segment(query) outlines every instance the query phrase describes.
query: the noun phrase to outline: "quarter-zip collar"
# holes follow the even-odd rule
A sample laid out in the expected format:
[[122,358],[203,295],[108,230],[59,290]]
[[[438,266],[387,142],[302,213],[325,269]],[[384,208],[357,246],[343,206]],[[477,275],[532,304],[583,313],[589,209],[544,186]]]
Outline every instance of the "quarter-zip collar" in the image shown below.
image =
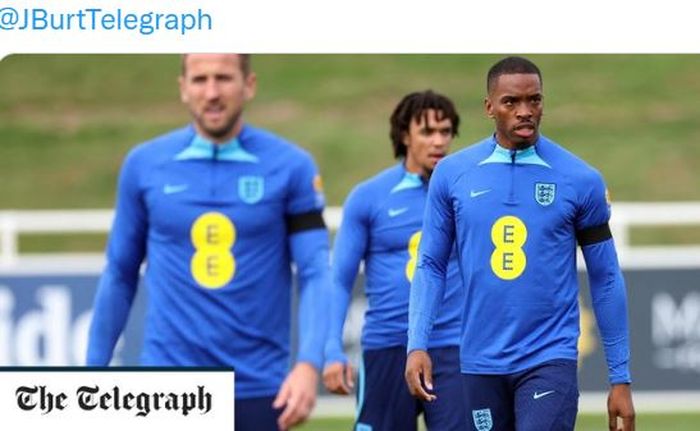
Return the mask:
[[494,134],[491,139],[494,149],[490,156],[480,162],[479,165],[494,163],[512,164],[519,164],[540,165],[551,169],[551,166],[538,155],[537,150],[537,146],[541,139],[541,135],[533,145],[521,150],[514,150],[508,149],[500,145],[497,141]]
[[391,189],[391,193],[395,193],[403,190],[422,187],[423,185],[423,178],[419,174],[410,172],[406,170],[405,165],[401,162],[401,168],[403,172],[402,180]]
[[259,163],[259,158],[253,154],[245,150],[238,139],[243,134],[243,130],[239,135],[223,143],[217,144],[205,138],[198,134],[195,134],[190,144],[183,150],[176,155],[174,159],[178,161],[187,160],[196,160],[209,159],[221,161],[232,161],[254,163]]

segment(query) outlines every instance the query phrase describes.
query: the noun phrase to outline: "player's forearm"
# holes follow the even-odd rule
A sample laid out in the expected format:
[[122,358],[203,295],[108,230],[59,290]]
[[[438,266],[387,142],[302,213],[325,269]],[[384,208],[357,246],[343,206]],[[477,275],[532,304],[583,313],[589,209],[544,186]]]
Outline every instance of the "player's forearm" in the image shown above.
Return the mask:
[[[300,277],[300,283],[303,287],[300,292],[299,319],[299,336],[300,344],[298,356],[298,361],[310,362],[320,370],[323,365],[323,352],[327,335],[329,308],[330,304],[328,290],[329,281],[328,271],[319,271],[308,277]],[[324,259],[319,256],[319,260]]]
[[93,315],[89,333],[86,365],[93,366],[104,366],[108,365],[112,357],[114,347],[126,324],[129,312],[135,293],[138,277],[124,277],[109,267],[102,276],[98,288],[93,309]]
[[346,362],[346,357],[343,348],[343,330],[352,295],[352,291],[359,266],[364,250],[364,236],[355,235],[354,239],[348,233],[348,225],[350,218],[347,218],[337,235],[333,251],[332,278],[332,289],[330,301],[330,321],[325,351],[325,362]]
[[606,241],[584,247],[583,251],[587,266],[590,287],[593,307],[607,360],[609,372],[609,381],[613,384],[630,382],[629,360],[630,354],[626,291],[623,277],[618,263],[613,241],[611,239]]
[[427,350],[429,337],[438,311],[441,299],[444,295],[445,285],[445,274],[446,268],[444,262],[437,262],[422,254],[411,286],[409,303],[408,352],[415,350]]
[[317,229],[299,233],[292,236],[291,241],[292,254],[297,265],[297,270],[300,289],[299,294],[299,346],[298,361],[311,363],[320,370],[323,365],[323,353],[327,335],[326,329],[330,311],[330,291],[331,285],[328,252],[328,233],[324,230]]
[[330,314],[328,336],[325,345],[325,363],[336,362],[346,362],[347,358],[344,352],[342,338],[344,325],[351,298],[351,290],[336,281],[334,283],[330,301]]

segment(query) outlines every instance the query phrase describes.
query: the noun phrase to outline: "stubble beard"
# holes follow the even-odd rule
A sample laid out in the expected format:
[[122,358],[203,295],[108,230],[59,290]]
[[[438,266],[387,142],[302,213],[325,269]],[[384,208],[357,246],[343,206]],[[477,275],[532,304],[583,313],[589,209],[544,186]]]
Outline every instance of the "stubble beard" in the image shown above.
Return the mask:
[[240,119],[242,115],[242,110],[239,110],[231,115],[224,125],[220,127],[216,128],[208,127],[205,122],[202,116],[196,118],[199,128],[209,136],[215,139],[221,139],[227,137],[231,132],[234,128]]

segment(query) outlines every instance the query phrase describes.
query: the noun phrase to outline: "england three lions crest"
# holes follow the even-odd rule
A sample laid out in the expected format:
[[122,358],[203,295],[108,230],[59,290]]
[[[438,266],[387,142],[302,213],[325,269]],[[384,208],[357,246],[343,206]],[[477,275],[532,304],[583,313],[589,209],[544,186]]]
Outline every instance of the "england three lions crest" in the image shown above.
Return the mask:
[[486,408],[488,409],[472,410],[473,421],[477,431],[489,431],[493,428],[493,423],[490,409]]
[[543,206],[548,206],[554,202],[556,191],[556,184],[552,183],[535,183],[535,199],[537,203]]
[[247,204],[254,204],[260,201],[264,194],[264,178],[261,176],[241,176],[238,181],[238,194],[240,199]]

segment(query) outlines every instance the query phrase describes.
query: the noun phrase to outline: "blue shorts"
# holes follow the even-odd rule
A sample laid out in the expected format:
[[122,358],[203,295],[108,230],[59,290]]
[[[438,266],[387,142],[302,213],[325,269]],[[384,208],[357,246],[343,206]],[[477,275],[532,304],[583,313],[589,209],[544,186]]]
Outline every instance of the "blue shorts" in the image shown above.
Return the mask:
[[563,359],[550,361],[519,373],[504,375],[487,375],[463,374],[466,413],[469,417],[470,430],[485,431],[570,431],[574,429],[578,406],[577,361]]
[[461,377],[459,366],[459,347],[450,347],[429,349],[433,367],[433,385],[437,399],[432,402],[424,402],[413,397],[409,392],[404,376],[406,360],[406,347],[401,346],[384,349],[363,351],[363,364],[360,370],[357,394],[358,400],[358,415],[354,431],[417,431],[417,416],[423,411],[428,429],[440,431],[466,430],[467,421],[463,406],[463,395]]
[[277,424],[277,420],[283,410],[279,409],[273,409],[272,404],[275,398],[274,396],[244,399],[235,399],[235,431],[279,431]]

